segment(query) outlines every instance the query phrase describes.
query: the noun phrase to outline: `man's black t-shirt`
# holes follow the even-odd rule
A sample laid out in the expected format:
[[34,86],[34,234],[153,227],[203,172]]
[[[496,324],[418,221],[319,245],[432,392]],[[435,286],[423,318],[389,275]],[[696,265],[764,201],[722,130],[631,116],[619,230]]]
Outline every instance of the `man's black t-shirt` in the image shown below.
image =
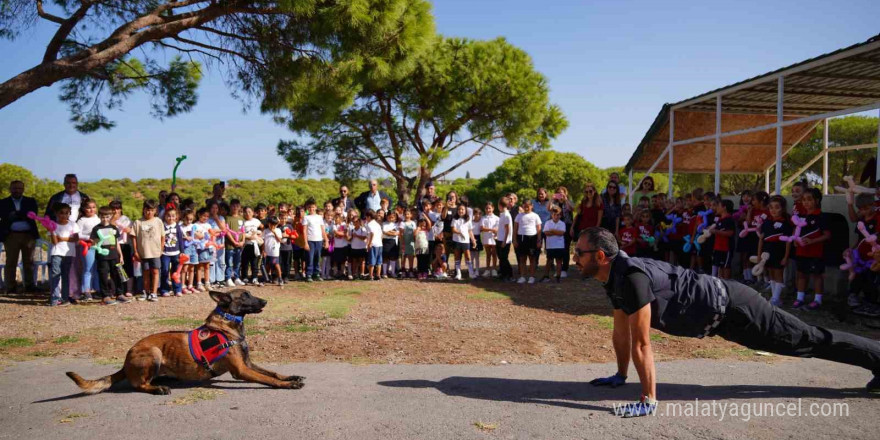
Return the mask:
[[616,294],[610,284],[606,284],[606,292],[610,299],[613,308],[621,310],[628,315],[635,313],[645,305],[654,301],[655,297],[652,291],[649,278],[645,274],[638,272],[634,272],[627,275],[623,287],[622,292]]

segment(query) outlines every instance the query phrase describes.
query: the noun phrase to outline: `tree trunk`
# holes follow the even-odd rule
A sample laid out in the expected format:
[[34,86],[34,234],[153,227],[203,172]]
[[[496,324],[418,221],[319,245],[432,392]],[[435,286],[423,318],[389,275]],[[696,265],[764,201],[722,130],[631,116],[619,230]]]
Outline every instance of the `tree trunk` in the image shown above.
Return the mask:
[[73,76],[70,68],[62,67],[56,62],[51,63],[43,63],[21,73],[1,84],[0,85],[0,109],[4,108],[24,96],[40,88],[50,86],[60,80]]
[[411,185],[412,179],[405,179],[398,177],[395,178],[396,184],[396,190],[398,201],[399,203],[403,203],[407,206],[409,206],[411,197]]

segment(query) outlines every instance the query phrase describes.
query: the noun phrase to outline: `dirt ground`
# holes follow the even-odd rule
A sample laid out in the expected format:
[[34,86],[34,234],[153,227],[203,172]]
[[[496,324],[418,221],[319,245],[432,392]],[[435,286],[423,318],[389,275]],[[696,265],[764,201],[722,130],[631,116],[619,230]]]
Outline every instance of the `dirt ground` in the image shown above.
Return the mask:
[[[329,281],[307,284],[303,283],[249,289],[270,302],[263,313],[246,318],[247,335],[256,359],[271,362],[319,362],[439,364],[488,364],[521,363],[544,364],[609,362],[615,360],[611,344],[611,308],[599,283],[569,278],[558,284],[519,285],[494,281],[460,282],[420,282],[408,280],[358,281]],[[206,292],[177,298],[160,298],[159,303],[137,302],[107,307],[94,303],[58,308],[45,307],[45,296],[0,296],[0,360],[23,360],[44,357],[90,357],[106,363],[121,363],[128,348],[141,337],[160,331],[192,329],[198,327],[214,306]],[[653,332],[652,342],[657,360],[701,358],[766,361],[774,359],[714,337],[702,340],[681,338]],[[851,331],[877,339],[880,332],[855,322],[838,322],[827,312],[801,312],[803,318],[816,324]]]

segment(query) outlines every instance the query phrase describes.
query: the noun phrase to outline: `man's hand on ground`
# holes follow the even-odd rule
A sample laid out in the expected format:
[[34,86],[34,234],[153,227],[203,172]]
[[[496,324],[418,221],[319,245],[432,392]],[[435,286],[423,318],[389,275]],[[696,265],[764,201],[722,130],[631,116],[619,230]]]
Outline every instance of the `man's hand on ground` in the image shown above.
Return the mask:
[[625,384],[626,376],[623,376],[618,373],[614,375],[609,377],[595,379],[589,382],[591,385],[598,386],[609,386],[612,388],[616,388]]

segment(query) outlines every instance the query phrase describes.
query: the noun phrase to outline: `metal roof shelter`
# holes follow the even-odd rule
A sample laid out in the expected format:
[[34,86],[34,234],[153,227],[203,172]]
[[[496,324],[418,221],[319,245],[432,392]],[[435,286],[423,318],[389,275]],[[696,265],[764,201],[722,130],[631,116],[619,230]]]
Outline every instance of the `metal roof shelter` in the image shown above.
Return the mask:
[[720,174],[725,173],[765,173],[765,188],[769,191],[770,170],[775,166],[775,193],[779,194],[783,186],[781,170],[782,156],[807,137],[818,124],[826,123],[824,151],[806,166],[823,157],[823,181],[827,193],[828,153],[847,149],[876,148],[880,158],[880,126],[878,126],[878,144],[828,148],[826,119],[880,108],[880,34],[866,41],[672,104],[664,105],[625,167],[629,175],[630,199],[633,193],[633,172],[651,173],[659,167],[667,167],[669,175],[669,194],[672,195],[673,171],[681,173],[715,173],[715,193],[720,190]]

